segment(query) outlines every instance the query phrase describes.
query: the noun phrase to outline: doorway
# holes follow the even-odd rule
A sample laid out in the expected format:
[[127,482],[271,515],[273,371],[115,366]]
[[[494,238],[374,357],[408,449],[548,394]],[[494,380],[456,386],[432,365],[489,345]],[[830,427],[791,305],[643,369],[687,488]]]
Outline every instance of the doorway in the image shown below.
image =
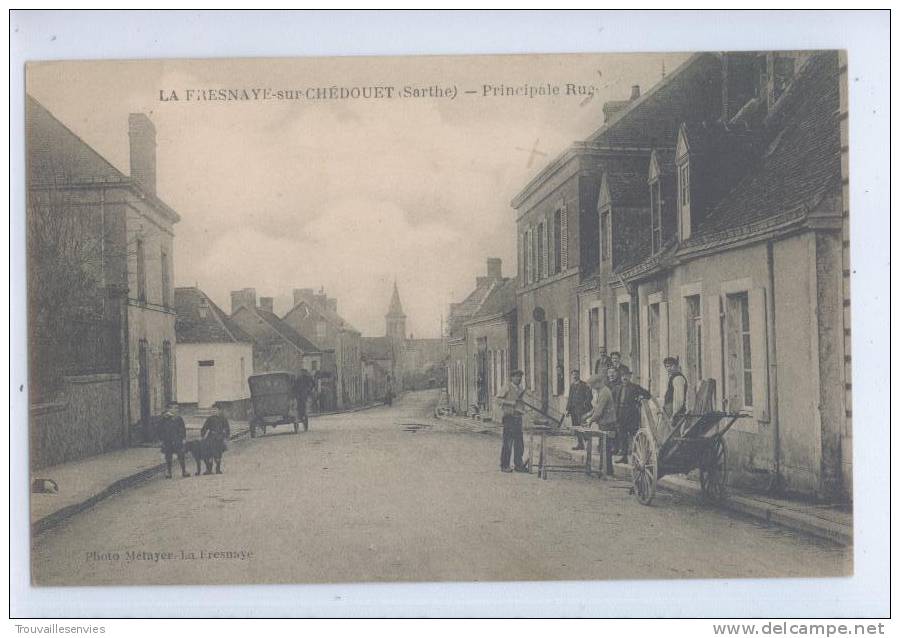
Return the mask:
[[215,390],[215,364],[214,360],[203,360],[198,362],[197,404],[199,409],[209,408],[213,405]]

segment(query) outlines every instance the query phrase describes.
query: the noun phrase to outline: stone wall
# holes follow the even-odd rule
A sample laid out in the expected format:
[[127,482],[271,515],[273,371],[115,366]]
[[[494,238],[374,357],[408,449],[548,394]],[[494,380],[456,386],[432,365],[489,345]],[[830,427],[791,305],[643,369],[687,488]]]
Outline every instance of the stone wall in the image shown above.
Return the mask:
[[123,447],[125,443],[125,430],[123,422],[122,391],[120,374],[97,374],[66,377],[62,400],[56,403],[32,405],[30,416],[30,453],[32,470],[79,459]]

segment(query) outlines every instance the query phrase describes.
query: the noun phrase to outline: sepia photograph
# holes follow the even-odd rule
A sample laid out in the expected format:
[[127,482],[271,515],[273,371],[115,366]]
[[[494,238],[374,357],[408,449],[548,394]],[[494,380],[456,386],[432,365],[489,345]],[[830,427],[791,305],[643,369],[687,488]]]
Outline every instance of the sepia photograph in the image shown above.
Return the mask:
[[[846,143],[846,63],[840,50],[666,54],[49,62],[27,66],[28,239],[32,579],[38,585],[196,584],[835,576],[852,574],[852,428],[847,174],[841,162]],[[774,513],[781,525],[761,526]]]
[[118,587],[529,584],[635,586],[698,583],[850,582],[860,569],[860,519],[854,511],[854,463],[875,471],[853,439],[855,254],[851,256],[850,89],[859,78],[846,48],[694,48],[688,38],[680,51],[636,44],[628,51],[402,55],[144,56],[27,59],[22,70],[24,361],[21,467],[27,467],[27,576],[31,589]]

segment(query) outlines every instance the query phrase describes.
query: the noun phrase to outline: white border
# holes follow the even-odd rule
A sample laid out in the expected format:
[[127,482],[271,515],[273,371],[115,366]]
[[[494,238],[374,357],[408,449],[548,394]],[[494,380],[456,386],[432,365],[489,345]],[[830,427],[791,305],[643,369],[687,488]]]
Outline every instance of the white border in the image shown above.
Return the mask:
[[[887,329],[889,274],[888,193],[889,16],[884,13],[794,12],[706,12],[537,13],[532,11],[507,13],[296,13],[42,12],[10,15],[11,220],[10,225],[10,362],[12,476],[11,609],[12,616],[156,616],[163,615],[294,616],[633,616],[880,616],[888,613],[888,496],[885,469],[889,467]],[[854,383],[856,530],[855,576],[839,579],[563,582],[501,584],[410,584],[218,587],[30,588],[28,581],[27,443],[25,384],[25,347],[23,224],[23,61],[40,59],[482,53],[847,48],[850,83],[851,195],[853,287],[853,366],[866,383]]]

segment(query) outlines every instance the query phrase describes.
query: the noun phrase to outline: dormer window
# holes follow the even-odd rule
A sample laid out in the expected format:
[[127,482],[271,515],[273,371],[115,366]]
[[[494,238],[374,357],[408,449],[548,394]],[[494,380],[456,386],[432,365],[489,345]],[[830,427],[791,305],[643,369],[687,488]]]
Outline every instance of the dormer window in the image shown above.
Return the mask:
[[679,132],[676,148],[677,182],[678,204],[678,228],[679,240],[683,241],[689,238],[691,234],[691,195],[689,146],[685,127],[682,126]]
[[599,264],[612,261],[612,230],[611,225],[612,221],[611,210],[612,202],[611,202],[609,181],[610,177],[608,173],[604,173],[601,180],[600,190],[598,198],[597,210],[599,217]]
[[650,183],[651,221],[651,244],[653,253],[658,252],[662,246],[662,212],[660,182],[656,179]]

